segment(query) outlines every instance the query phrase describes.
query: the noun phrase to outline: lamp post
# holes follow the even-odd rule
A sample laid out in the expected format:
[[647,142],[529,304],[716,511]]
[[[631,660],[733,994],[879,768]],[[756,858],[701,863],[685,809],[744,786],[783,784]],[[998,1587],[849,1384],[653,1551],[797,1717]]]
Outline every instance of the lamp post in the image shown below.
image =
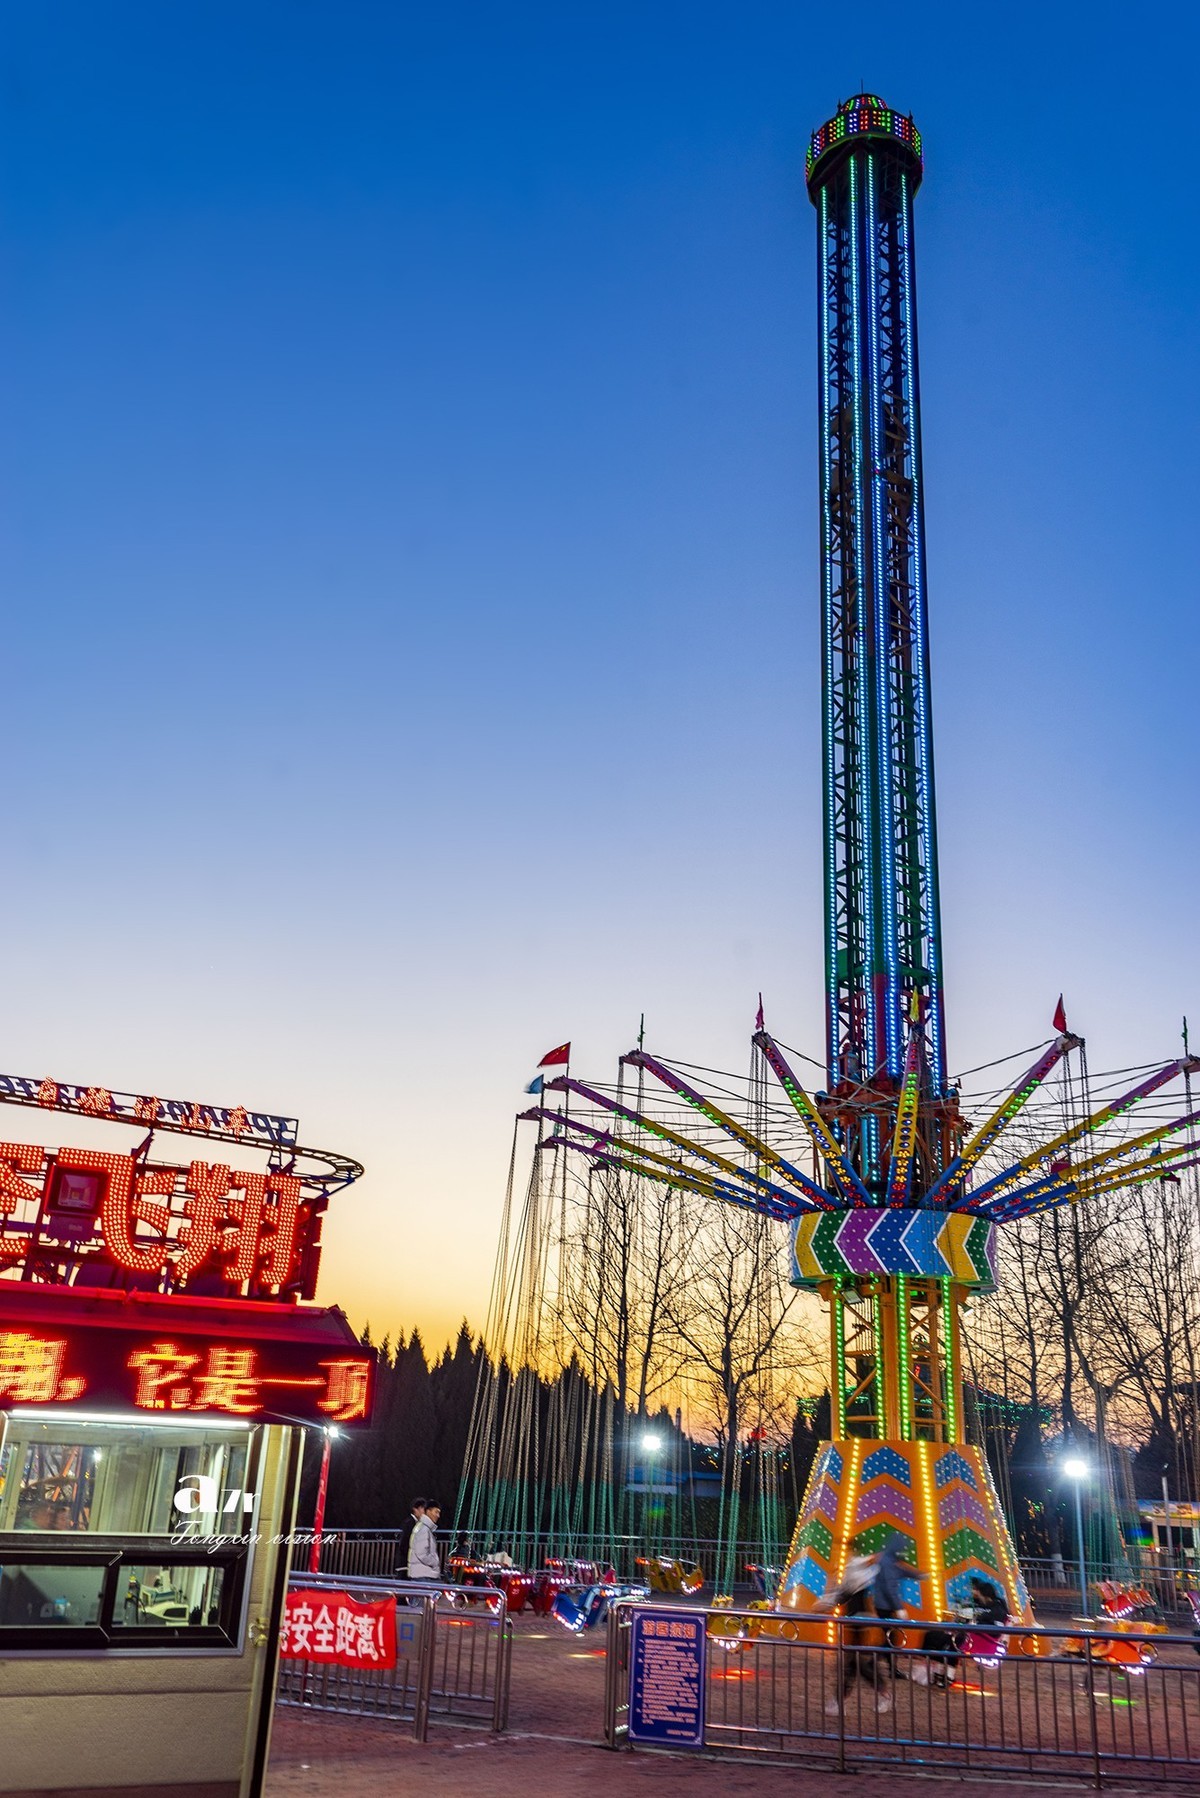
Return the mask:
[[[661,1438],[652,1431],[646,1431],[641,1438],[641,1447],[644,1458],[643,1532],[648,1553],[654,1549],[652,1523],[654,1514],[653,1507],[655,1493],[654,1482],[654,1459],[661,1446]],[[649,1518],[651,1527],[646,1527]]]
[[1089,1472],[1088,1463],[1081,1457],[1072,1454],[1061,1462],[1062,1472],[1073,1482],[1079,1558],[1079,1571],[1082,1612],[1084,1619],[1088,1614],[1088,1596],[1084,1531],[1081,1494],[1081,1487]]
[[1173,1570],[1172,1514],[1169,1496],[1168,1477],[1169,1467],[1165,1463],[1162,1470],[1162,1484],[1164,1515],[1164,1545],[1162,1562],[1166,1569],[1172,1586],[1177,1584]]
[[315,1575],[320,1571],[319,1567],[331,1456],[332,1440],[341,1433],[337,1425],[327,1425],[325,1430],[314,1517],[313,1539],[311,1544],[308,1571]]

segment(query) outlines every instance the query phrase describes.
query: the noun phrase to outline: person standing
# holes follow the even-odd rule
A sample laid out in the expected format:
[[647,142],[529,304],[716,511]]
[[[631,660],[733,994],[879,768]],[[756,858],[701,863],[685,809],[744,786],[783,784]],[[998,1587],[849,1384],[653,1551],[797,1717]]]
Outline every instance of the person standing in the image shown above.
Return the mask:
[[409,1544],[407,1575],[410,1580],[424,1580],[435,1581],[441,1579],[441,1570],[436,1541],[436,1527],[440,1517],[440,1507],[436,1504],[426,1504],[422,1514],[415,1522]]
[[402,1525],[397,1545],[395,1563],[395,1576],[400,1579],[408,1578],[408,1560],[411,1538],[417,1522],[425,1514],[426,1500],[422,1497],[412,1499],[409,1516]]

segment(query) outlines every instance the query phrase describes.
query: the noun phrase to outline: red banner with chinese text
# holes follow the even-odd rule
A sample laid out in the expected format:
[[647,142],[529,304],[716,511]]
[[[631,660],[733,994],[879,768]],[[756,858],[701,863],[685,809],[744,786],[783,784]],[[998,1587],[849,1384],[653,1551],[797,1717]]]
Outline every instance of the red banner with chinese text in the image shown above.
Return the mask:
[[361,1602],[342,1591],[289,1591],[281,1633],[280,1654],[285,1658],[349,1667],[395,1668],[397,1657],[396,1624],[396,1600],[393,1595],[378,1601]]

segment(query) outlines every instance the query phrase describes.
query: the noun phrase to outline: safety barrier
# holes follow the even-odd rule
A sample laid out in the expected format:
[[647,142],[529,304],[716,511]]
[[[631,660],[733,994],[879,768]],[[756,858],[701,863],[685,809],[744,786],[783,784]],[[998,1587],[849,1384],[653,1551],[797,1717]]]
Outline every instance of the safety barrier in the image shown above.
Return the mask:
[[390,1594],[397,1597],[397,1654],[395,1668],[352,1667],[287,1660],[281,1661],[276,1697],[279,1704],[411,1723],[414,1738],[424,1741],[430,1722],[483,1727],[502,1733],[508,1724],[512,1629],[503,1592],[485,1588],[293,1572],[289,1589],[343,1591],[360,1600],[377,1600]]
[[[672,1615],[703,1618],[707,1632],[704,1749],[807,1760],[845,1771],[883,1763],[939,1772],[1083,1779],[1098,1788],[1121,1780],[1180,1782],[1200,1778],[1200,1662],[1193,1637],[1032,1627],[1000,1632],[1009,1652],[989,1665],[963,1657],[954,1684],[924,1683],[939,1667],[927,1653],[908,1648],[861,1649],[861,1625],[826,1618],[830,1640],[824,1645],[800,1640],[802,1624],[790,1613],[672,1606]],[[637,1607],[621,1601],[610,1611],[605,1696],[605,1740],[611,1748],[628,1745],[631,1619]]]
[[[437,1532],[444,1558],[457,1548],[480,1558],[492,1548],[503,1547],[519,1567],[538,1568],[550,1557],[614,1563],[621,1578],[635,1577],[637,1557],[655,1553],[699,1566],[711,1591],[728,1556],[726,1548],[715,1539],[683,1535],[570,1535],[559,1532],[530,1532],[500,1541],[483,1532]],[[400,1540],[399,1530],[326,1531],[321,1544],[320,1565],[322,1573],[365,1578],[395,1579]],[[1175,1566],[1146,1555],[1144,1567],[1131,1571],[1128,1563],[1088,1562],[1085,1568],[1090,1589],[1100,1579],[1133,1580],[1147,1587],[1164,1614],[1185,1621],[1191,1617],[1186,1593],[1200,1585],[1200,1573],[1193,1562]],[[1074,1614],[1079,1608],[1079,1561],[1061,1557],[1021,1560],[1020,1566],[1035,1607]],[[748,1565],[764,1561],[762,1542],[738,1542],[734,1551],[735,1589],[747,1589],[752,1583],[746,1572]],[[788,1545],[780,1541],[765,1558],[771,1566],[782,1566]]]

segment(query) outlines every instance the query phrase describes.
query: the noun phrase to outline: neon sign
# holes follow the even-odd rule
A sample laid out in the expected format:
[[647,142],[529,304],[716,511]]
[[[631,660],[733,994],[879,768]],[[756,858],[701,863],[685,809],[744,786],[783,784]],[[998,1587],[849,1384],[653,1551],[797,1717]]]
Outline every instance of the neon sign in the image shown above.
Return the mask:
[[[97,1266],[107,1265],[137,1276],[159,1290],[184,1290],[198,1275],[216,1276],[231,1297],[234,1290],[255,1296],[313,1296],[323,1200],[305,1201],[300,1177],[280,1171],[233,1171],[228,1165],[194,1160],[186,1167],[144,1166],[132,1156],[71,1147],[54,1152],[33,1145],[0,1142],[0,1272],[6,1262],[38,1263],[38,1278],[52,1284],[93,1283]],[[91,1275],[80,1278],[79,1268],[91,1265]],[[42,1176],[36,1185],[25,1177],[33,1172]]]
[[157,1096],[115,1092],[101,1085],[81,1086],[47,1077],[38,1078],[0,1074],[0,1102],[24,1104],[65,1113],[190,1132],[219,1133],[240,1142],[253,1142],[275,1147],[295,1147],[299,1120],[249,1111],[243,1106],[221,1107],[190,1100],[161,1099]]
[[0,1409],[15,1405],[54,1406],[80,1402],[159,1413],[218,1413],[247,1418],[274,1416],[326,1424],[352,1424],[368,1417],[374,1360],[367,1354],[318,1340],[265,1341],[215,1340],[190,1335],[86,1326],[65,1330],[0,1329]]

